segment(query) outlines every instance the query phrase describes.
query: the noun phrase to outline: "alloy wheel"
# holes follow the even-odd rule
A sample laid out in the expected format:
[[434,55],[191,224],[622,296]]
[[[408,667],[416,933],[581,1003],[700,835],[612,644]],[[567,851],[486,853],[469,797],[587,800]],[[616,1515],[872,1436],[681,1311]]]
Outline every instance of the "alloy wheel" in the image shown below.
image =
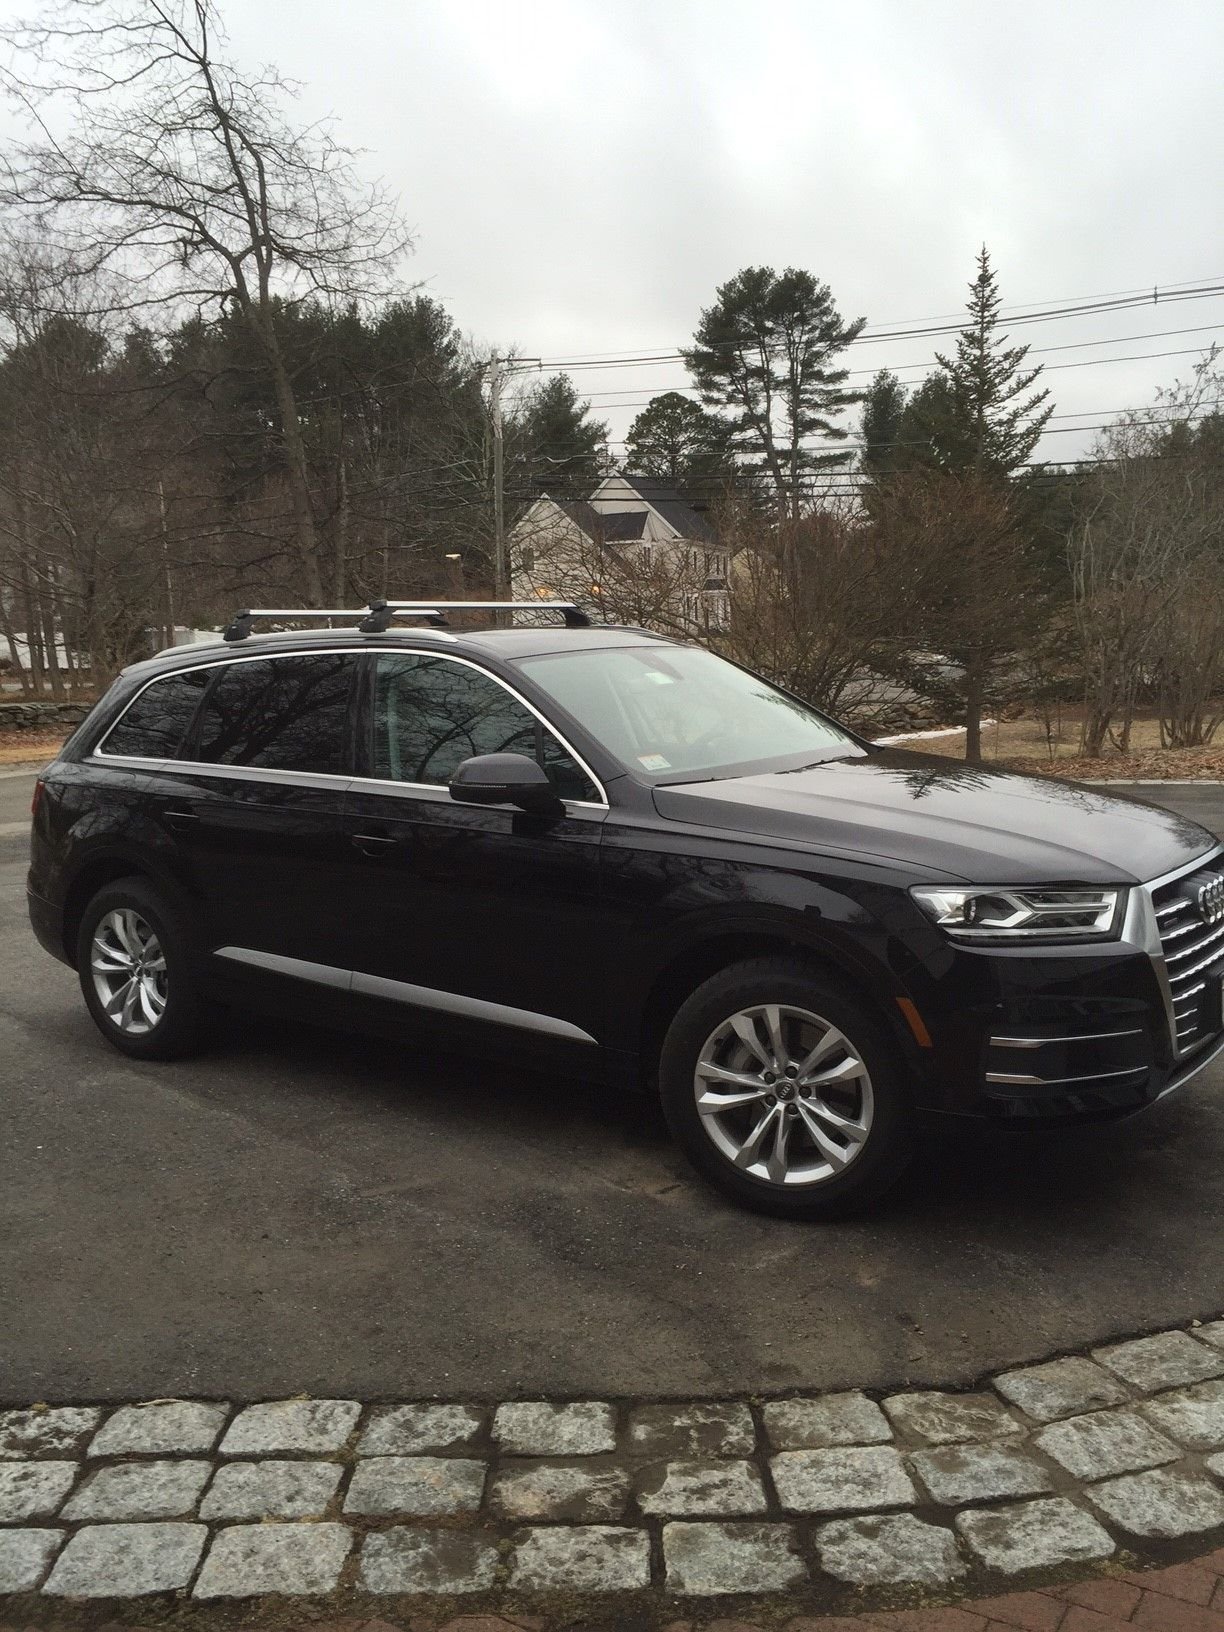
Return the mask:
[[163,1018],[167,1001],[167,973],[165,956],[154,928],[133,908],[117,908],[106,913],[98,922],[92,938],[90,958],[94,987],[105,1014],[117,1029],[131,1036],[147,1035]]
[[842,1172],[860,1155],[872,1130],[874,1099],[869,1071],[856,1047],[835,1025],[810,1011],[784,1004],[762,1004],[738,1011],[718,1025],[700,1051],[694,1077],[695,1104],[707,1136],[724,1157],[745,1174],[776,1186],[794,1187],[819,1184]]

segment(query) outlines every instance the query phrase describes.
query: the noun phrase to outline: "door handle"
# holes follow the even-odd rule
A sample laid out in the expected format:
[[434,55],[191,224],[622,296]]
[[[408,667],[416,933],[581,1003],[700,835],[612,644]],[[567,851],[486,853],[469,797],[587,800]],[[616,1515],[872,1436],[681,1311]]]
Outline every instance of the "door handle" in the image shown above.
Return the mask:
[[352,846],[359,851],[369,856],[377,856],[383,854],[390,848],[395,846],[398,841],[391,836],[371,834],[353,834],[351,840]]
[[188,810],[167,809],[163,814],[163,818],[166,825],[174,830],[184,830],[199,819],[196,812]]

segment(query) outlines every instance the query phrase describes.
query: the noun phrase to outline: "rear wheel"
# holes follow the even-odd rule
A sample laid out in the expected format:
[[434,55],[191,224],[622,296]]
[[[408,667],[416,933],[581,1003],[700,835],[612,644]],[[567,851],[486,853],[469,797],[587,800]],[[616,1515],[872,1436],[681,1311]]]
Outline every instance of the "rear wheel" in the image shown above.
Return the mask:
[[166,1059],[190,1053],[200,1045],[206,1010],[198,991],[198,981],[186,934],[172,910],[145,879],[133,876],[105,886],[90,902],[82,918],[77,945],[77,966],[84,999],[99,1030],[114,1047],[137,1058]]
[[661,1055],[660,1080],[664,1111],[674,1137],[703,1176],[729,1196],[758,1210],[794,1218],[832,1217],[861,1208],[881,1195],[899,1176],[909,1159],[909,1117],[896,1052],[873,1016],[847,993],[797,958],[769,958],[728,968],[704,983],[683,1004],[670,1026]]

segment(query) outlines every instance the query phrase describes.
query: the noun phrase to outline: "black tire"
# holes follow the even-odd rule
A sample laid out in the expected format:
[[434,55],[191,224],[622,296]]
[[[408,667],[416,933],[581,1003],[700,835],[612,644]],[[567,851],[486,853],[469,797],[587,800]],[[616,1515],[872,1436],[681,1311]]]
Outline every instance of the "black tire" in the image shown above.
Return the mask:
[[[659,1081],[664,1114],[674,1138],[701,1175],[724,1194],[755,1210],[792,1219],[829,1219],[860,1211],[876,1200],[902,1175],[911,1155],[911,1116],[898,1053],[878,1019],[840,984],[798,957],[775,956],[738,964],[719,972],[696,989],[676,1012],[662,1046]],[[806,1013],[844,1035],[845,1050],[835,1043],[831,1059],[850,1072],[862,1064],[867,1073],[825,1090],[824,1097],[846,1095],[847,1115],[863,1121],[868,1128],[855,1153],[838,1168],[806,1130],[809,1119],[795,1102],[800,1090],[778,1075],[774,1100],[757,1100],[720,1118],[704,1117],[697,1107],[696,1072],[704,1047],[721,1033],[732,1049],[739,1045],[725,1029],[735,1015],[774,1003]],[[733,1145],[738,1127],[755,1128],[766,1113],[791,1117],[788,1151],[798,1182],[779,1183],[738,1166],[716,1140],[728,1136]],[[825,1034],[792,1013],[785,1021],[788,1037],[820,1041]],[[844,1138],[817,1118],[821,1131],[837,1145]],[[771,1122],[767,1148],[777,1127]]]
[[[189,938],[178,914],[146,879],[134,875],[105,885],[90,901],[82,917],[77,940],[77,967],[83,996],[93,1020],[106,1040],[122,1053],[138,1059],[166,1060],[186,1056],[200,1049],[211,1009],[201,998],[199,977]],[[112,914],[132,914],[153,932],[165,964],[161,987],[163,1008],[152,1023],[147,1010],[138,1007],[134,1022],[146,1024],[147,1030],[127,1029],[108,1012],[94,973],[94,940],[101,924]],[[103,976],[115,986],[122,984],[122,975]]]

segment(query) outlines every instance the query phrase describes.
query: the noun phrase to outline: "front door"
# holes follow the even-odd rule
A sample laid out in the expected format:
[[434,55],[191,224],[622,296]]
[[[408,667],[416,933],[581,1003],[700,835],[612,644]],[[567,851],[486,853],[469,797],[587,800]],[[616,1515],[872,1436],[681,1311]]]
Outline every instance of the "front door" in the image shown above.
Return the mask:
[[[601,928],[598,851],[606,805],[602,789],[577,757],[526,703],[497,678],[468,659],[402,650],[370,656],[365,757],[347,798],[352,885],[354,997],[374,1006],[401,1006],[587,1045],[604,1032],[605,944]],[[540,759],[565,803],[564,813],[544,818],[506,807],[477,807],[456,803],[447,792],[448,780],[462,759],[494,751],[524,752]]]

